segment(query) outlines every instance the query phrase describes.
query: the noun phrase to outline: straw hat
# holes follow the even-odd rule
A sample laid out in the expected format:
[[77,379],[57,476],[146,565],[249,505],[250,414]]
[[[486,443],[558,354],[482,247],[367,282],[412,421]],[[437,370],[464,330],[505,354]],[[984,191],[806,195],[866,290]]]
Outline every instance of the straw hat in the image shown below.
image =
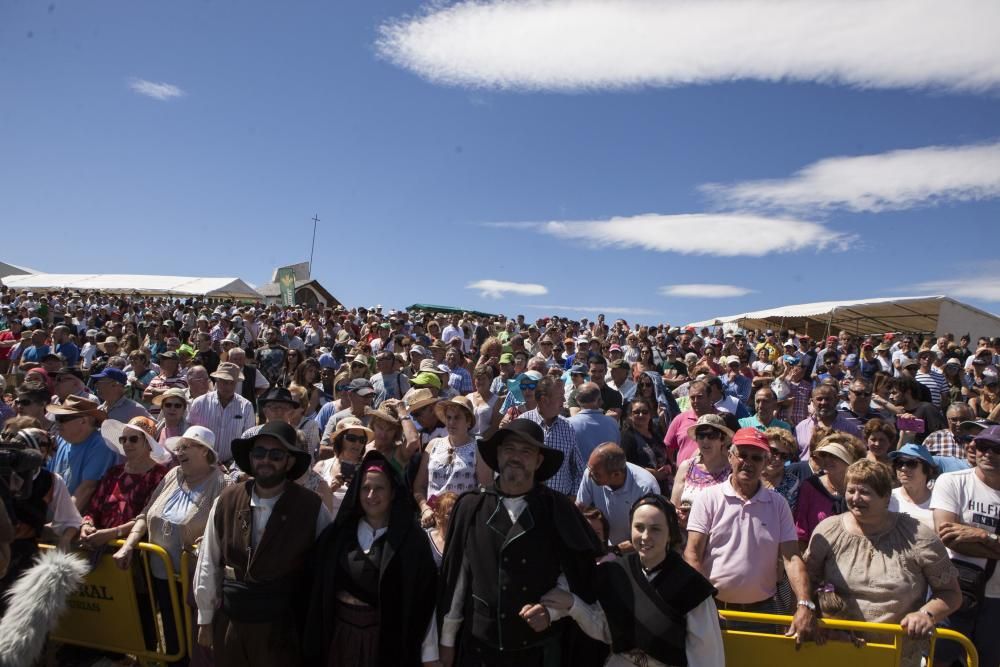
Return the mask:
[[422,408],[435,403],[439,400],[429,389],[415,389],[410,392],[407,401],[407,409],[410,414],[414,413]]
[[99,408],[99,404],[93,401],[73,395],[69,395],[65,400],[63,404],[57,405],[49,405],[45,408],[47,413],[55,415],[87,415],[95,417],[99,423],[107,419],[107,413]]
[[158,463],[167,463],[170,459],[170,453],[155,439],[156,425],[152,419],[144,416],[136,416],[126,424],[114,419],[106,419],[101,426],[101,433],[107,446],[121,456],[126,456],[123,446],[119,441],[127,429],[144,437],[151,451],[151,457]]
[[235,364],[228,362],[221,362],[218,366],[215,372],[211,373],[210,376],[217,379],[228,380],[235,382],[244,379],[239,367]]
[[442,423],[446,423],[446,419],[445,415],[446,411],[449,407],[456,406],[462,409],[466,414],[471,423],[474,424],[476,419],[474,410],[470,399],[464,396],[456,396],[450,399],[437,402],[434,409],[438,418]]
[[187,405],[189,401],[185,390],[178,387],[174,387],[169,389],[165,392],[156,396],[152,399],[152,403],[157,406],[162,406],[163,402],[170,398],[176,398],[182,400]]
[[335,440],[341,435],[349,431],[360,431],[366,434],[368,441],[374,440],[374,432],[364,424],[361,420],[356,417],[347,417],[338,421],[330,440]]
[[401,421],[387,410],[384,404],[377,409],[375,409],[366,406],[365,413],[370,419],[379,419],[395,427],[401,427]]
[[687,430],[687,436],[695,441],[695,434],[698,428],[704,426],[708,426],[715,429],[724,434],[726,438],[732,440],[734,433],[725,424],[723,417],[717,414],[704,414],[699,417],[695,424],[691,425]]
[[117,337],[112,336],[108,336],[103,343],[97,343],[96,347],[102,351],[106,353],[106,345],[112,344],[116,345],[120,347],[120,342]]

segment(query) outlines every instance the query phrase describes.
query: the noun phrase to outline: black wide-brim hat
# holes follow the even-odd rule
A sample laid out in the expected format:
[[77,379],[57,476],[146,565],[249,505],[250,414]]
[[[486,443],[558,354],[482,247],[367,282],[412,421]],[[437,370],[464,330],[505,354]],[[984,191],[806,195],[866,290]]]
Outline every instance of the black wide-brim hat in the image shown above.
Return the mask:
[[253,477],[253,471],[250,459],[250,452],[257,440],[266,437],[272,437],[281,442],[289,453],[295,460],[293,467],[286,473],[286,478],[290,480],[296,480],[307,471],[311,463],[311,456],[304,448],[299,445],[295,429],[285,422],[269,422],[261,427],[257,434],[249,438],[233,439],[231,447],[234,461],[242,471]]
[[500,444],[510,437],[516,437],[523,441],[530,442],[538,447],[543,457],[543,461],[534,476],[537,481],[544,481],[556,474],[562,465],[564,458],[563,452],[545,445],[544,440],[544,433],[541,427],[531,420],[520,418],[512,421],[498,430],[490,438],[478,440],[478,450],[484,461],[495,471],[499,471],[497,456],[497,450]]

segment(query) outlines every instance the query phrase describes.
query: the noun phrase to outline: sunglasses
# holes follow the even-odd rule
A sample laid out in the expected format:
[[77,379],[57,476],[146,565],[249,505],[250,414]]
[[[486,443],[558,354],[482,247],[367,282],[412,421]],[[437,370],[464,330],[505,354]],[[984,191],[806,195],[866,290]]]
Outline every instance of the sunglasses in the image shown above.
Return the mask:
[[57,423],[63,424],[71,422],[81,418],[85,415],[57,415],[56,418]]
[[977,451],[981,454],[989,454],[1000,455],[1000,445],[988,443],[983,441],[977,441],[974,445]]
[[536,381],[531,383],[521,383],[519,387],[523,390],[532,390],[536,389],[537,385]]
[[697,429],[695,432],[695,439],[721,439],[722,435],[719,431],[710,428],[708,429]]
[[790,454],[781,451],[775,448],[770,449],[772,459],[779,459],[783,461],[788,461],[792,458]]
[[168,409],[181,409],[185,407],[185,403],[175,402],[164,402],[162,405],[163,408]]
[[14,405],[19,406],[29,406],[40,402],[41,401],[36,401],[29,399],[14,399]]
[[857,396],[862,397],[871,397],[873,394],[873,392],[867,392],[850,390],[852,391],[850,392]]
[[754,463],[762,463],[767,459],[766,455],[759,453],[751,453],[739,452],[734,455],[743,462],[748,460]]
[[347,391],[351,388],[349,384],[342,384],[340,385],[335,385],[335,390],[339,392],[342,392]]
[[251,458],[259,460],[269,459],[270,461],[277,462],[285,461],[289,453],[283,449],[270,449],[262,447],[256,447],[251,450],[250,454]]
[[894,461],[893,466],[895,470],[904,469],[910,469],[915,468],[919,466],[919,461],[915,459],[903,459],[901,458]]
[[367,439],[364,435],[348,434],[343,435],[343,440],[350,442],[357,443],[367,443]]
[[141,436],[135,435],[123,436],[118,437],[118,442],[123,445],[127,443],[132,444],[137,444],[141,441],[146,440]]
[[636,410],[632,410],[631,414],[641,416],[650,414],[650,411],[647,409],[634,409]]

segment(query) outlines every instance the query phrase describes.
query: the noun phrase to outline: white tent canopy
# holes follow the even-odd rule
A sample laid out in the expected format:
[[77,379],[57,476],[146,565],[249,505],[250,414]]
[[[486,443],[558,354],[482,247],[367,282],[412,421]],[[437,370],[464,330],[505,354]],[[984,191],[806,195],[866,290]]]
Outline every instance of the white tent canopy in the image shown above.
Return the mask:
[[980,335],[993,336],[1000,335],[1000,317],[960,302],[945,295],[911,297],[879,298],[850,301],[831,301],[787,306],[715,318],[690,324],[696,328],[715,326],[743,327],[748,329],[787,328],[816,337],[845,330],[854,334],[879,334],[888,332],[931,333],[938,335],[954,333],[956,337],[969,332],[974,340]]
[[18,289],[53,290],[57,289],[88,290],[129,294],[137,292],[144,295],[197,296],[208,298],[227,298],[261,300],[262,296],[241,279],[230,277],[195,277],[117,274],[58,274],[39,273],[24,275],[14,275],[3,278],[3,282],[10,287]]

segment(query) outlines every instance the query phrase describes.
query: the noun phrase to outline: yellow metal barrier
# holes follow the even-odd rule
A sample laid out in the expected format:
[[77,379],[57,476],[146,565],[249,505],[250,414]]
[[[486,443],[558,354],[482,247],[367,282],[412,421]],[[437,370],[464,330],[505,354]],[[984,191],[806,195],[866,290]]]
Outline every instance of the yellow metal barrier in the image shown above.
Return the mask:
[[[867,634],[879,634],[893,636],[893,644],[867,643],[861,648],[848,641],[828,641],[821,645],[806,641],[796,650],[794,637],[727,629],[723,634],[727,663],[741,667],[771,667],[788,664],[807,664],[811,667],[883,667],[900,664],[902,653],[902,638],[906,636],[906,631],[896,624],[870,623],[829,619],[820,619],[817,625],[829,629],[850,631]],[[978,667],[978,654],[972,642],[961,633],[937,627],[931,640],[927,664],[932,666],[936,640],[945,639],[957,642],[966,650],[968,667]],[[787,626],[793,621],[791,616],[720,610],[720,615],[727,620],[774,626]]]
[[[68,598],[66,612],[61,618],[58,627],[49,634],[54,641],[106,651],[132,655],[140,660],[171,663],[177,661],[189,654],[190,642],[189,631],[190,611],[182,598],[189,586],[187,553],[181,560],[180,581],[185,592],[179,597],[176,586],[170,586],[170,609],[159,609],[161,614],[171,614],[178,633],[178,650],[173,653],[166,653],[165,639],[157,629],[157,651],[147,649],[140,614],[140,601],[135,588],[135,578],[132,571],[118,569],[111,556],[124,542],[120,540],[113,540],[87,577],[81,591]],[[134,549],[145,575],[147,597],[142,602],[149,605],[149,613],[156,627],[156,600],[151,587],[150,558],[159,558],[163,563],[168,581],[175,582],[178,578],[168,553],[158,545],[140,542]],[[138,567],[135,558],[131,569]],[[50,544],[40,548],[53,548]]]

